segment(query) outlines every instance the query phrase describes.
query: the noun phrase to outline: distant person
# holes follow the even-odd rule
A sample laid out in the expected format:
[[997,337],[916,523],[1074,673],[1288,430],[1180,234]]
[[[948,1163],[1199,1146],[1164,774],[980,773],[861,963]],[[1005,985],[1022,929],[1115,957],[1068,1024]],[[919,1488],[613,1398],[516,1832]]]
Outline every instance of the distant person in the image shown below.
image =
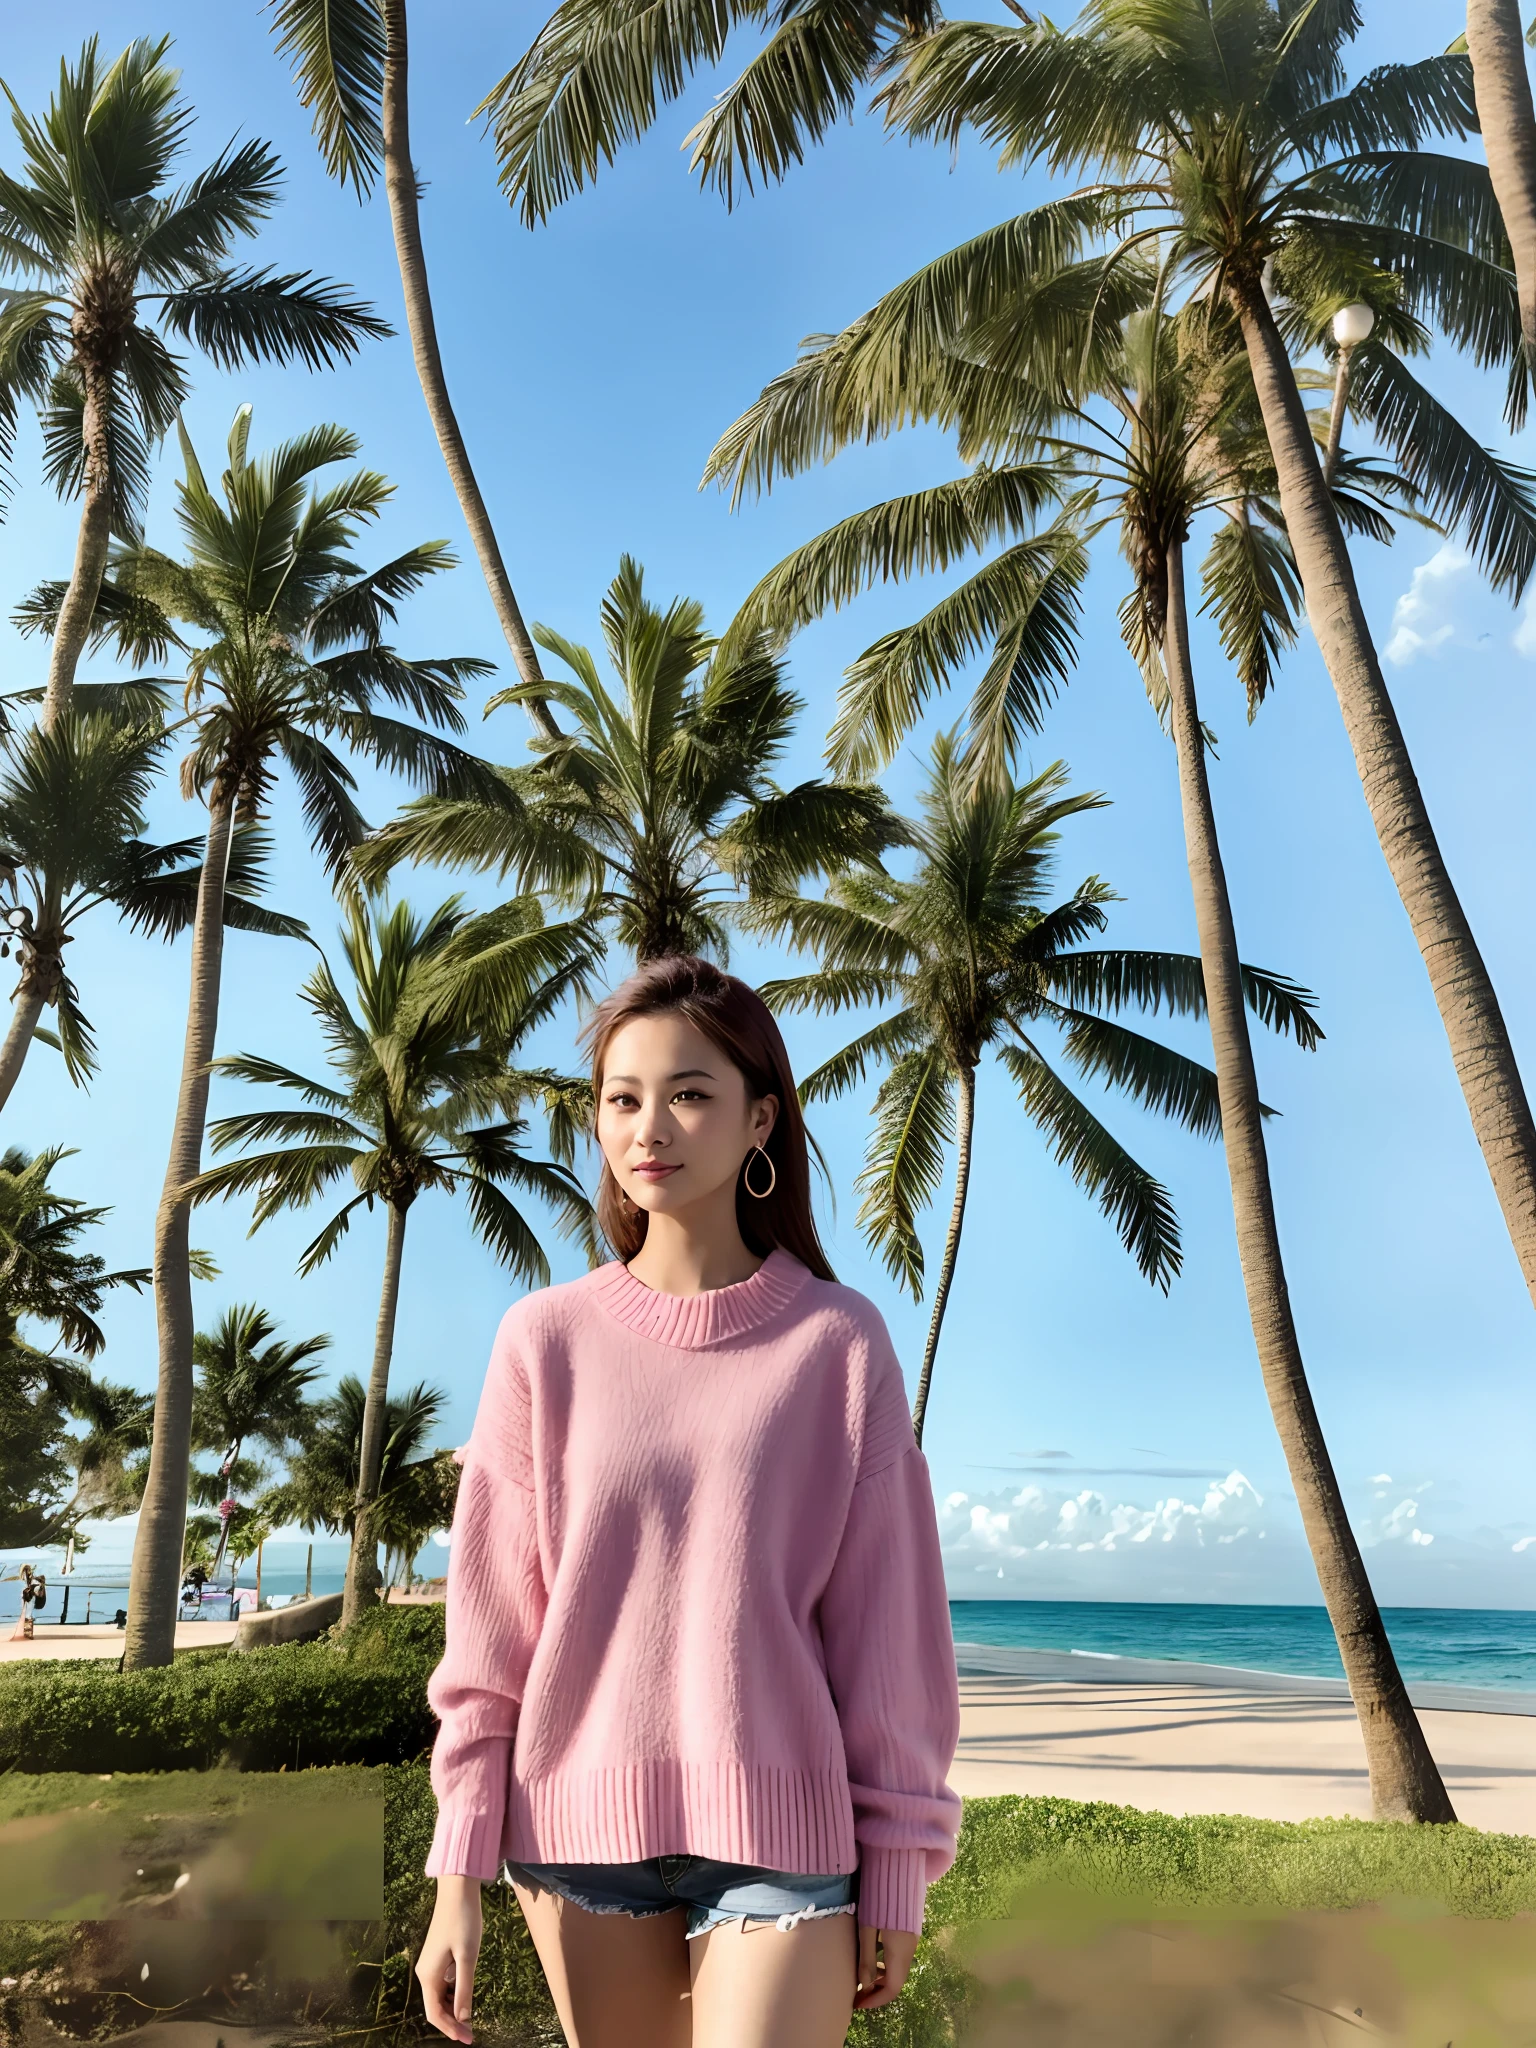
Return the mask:
[[737,2013],[779,2014],[772,2048],[829,2048],[844,2041],[852,2012],[887,2005],[903,1988],[923,1924],[927,1886],[954,1863],[962,1801],[946,1782],[959,1736],[959,1689],[929,1468],[916,1442],[900,1366],[878,1309],[833,1277],[812,1221],[807,1140],[786,1049],[769,1009],[747,984],[694,957],[652,961],[599,1006],[587,1027],[602,1170],[596,1213],[616,1262],[518,1301],[501,1321],[463,1466],[449,1553],[446,1653],[428,1685],[441,1724],[430,1768],[439,1816],[425,1871],[437,1879],[436,1907],[416,1968],[431,2024],[468,2043],[485,1883],[503,1875],[515,1888],[568,2039],[591,2048],[694,2037],[726,2041]]
[[188,1568],[180,1593],[180,1606],[185,1607],[192,1606],[200,1617],[204,1589],[208,1581],[209,1575],[207,1567],[199,1562]]
[[46,1605],[46,1578],[28,1563],[20,1567],[20,1615],[11,1641],[32,1639],[34,1632],[34,1609]]

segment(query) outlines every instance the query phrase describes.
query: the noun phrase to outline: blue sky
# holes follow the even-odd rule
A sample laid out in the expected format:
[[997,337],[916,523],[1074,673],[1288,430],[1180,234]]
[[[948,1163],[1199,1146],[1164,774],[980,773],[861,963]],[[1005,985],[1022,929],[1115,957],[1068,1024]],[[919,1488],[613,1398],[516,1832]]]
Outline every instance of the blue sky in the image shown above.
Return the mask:
[[[654,594],[696,593],[720,624],[766,567],[837,515],[955,469],[938,437],[919,433],[849,456],[738,514],[696,484],[712,442],[810,332],[835,329],[923,261],[1044,193],[1043,178],[999,177],[981,152],[917,150],[850,123],[785,184],[727,213],[693,186],[677,143],[710,98],[706,80],[588,193],[529,235],[506,208],[472,106],[524,48],[542,13],[462,0],[450,12],[417,8],[412,130],[438,321],[455,400],[526,613],[594,642],[599,597],[624,549],[643,560]],[[1536,1607],[1536,1493],[1531,1455],[1536,1324],[1464,1111],[1422,966],[1372,833],[1327,675],[1305,636],[1253,726],[1204,621],[1195,636],[1204,714],[1220,736],[1214,791],[1244,956],[1314,988],[1328,1039],[1315,1055],[1272,1041],[1257,1046],[1284,1247],[1305,1355],[1338,1468],[1386,1602]],[[1143,1283],[1103,1218],[1062,1176],[992,1070],[983,1074],[973,1200],[925,1433],[956,1595],[1296,1600],[1316,1597],[1252,1350],[1221,1153],[1113,1102],[1105,1116],[1173,1192],[1185,1231],[1186,1269],[1166,1299]],[[1536,631],[1430,535],[1408,528],[1392,549],[1360,548],[1360,582],[1433,816],[1528,1074],[1536,1074],[1536,974],[1529,939],[1536,856],[1529,765],[1536,754]],[[399,322],[398,287],[382,199],[362,208],[327,182],[259,7],[95,3],[13,15],[2,75],[24,107],[41,109],[63,55],[93,31],[113,53],[135,34],[169,32],[199,119],[188,155],[195,168],[237,131],[273,141],[289,175],[262,257],[343,278]],[[98,918],[70,962],[101,1041],[103,1073],[84,1095],[39,1051],[6,1113],[8,1142],[77,1145],[61,1184],[114,1208],[102,1245],[115,1262],[146,1263],[180,1059],[188,952],[146,945]],[[1091,579],[1080,669],[1030,753],[1114,800],[1065,835],[1061,883],[1099,872],[1119,890],[1111,941],[1195,950],[1173,761],[1114,628],[1122,571],[1108,543]],[[331,375],[198,370],[188,423],[204,455],[217,454],[237,403],[254,403],[254,446],[327,417],[348,423],[399,489],[368,550],[376,560],[424,536],[465,538],[400,336]],[[449,1203],[427,1198],[411,1218],[395,1375],[448,1389],[445,1441],[463,1440],[507,1285]],[[250,1241],[237,1206],[201,1213],[193,1231],[224,1267],[198,1306],[259,1297],[294,1331],[330,1330],[336,1370],[366,1369],[382,1245],[377,1221],[313,1280],[292,1271],[315,1221],[287,1218]],[[294,993],[308,966],[301,946],[236,935],[229,947],[220,1045],[317,1067],[319,1046]],[[936,592],[879,591],[795,643],[792,674],[810,706],[791,772],[813,773],[843,666]],[[816,1115],[840,1200],[828,1232],[839,1273],[880,1302],[914,1384],[926,1319],[866,1258],[853,1226],[865,1104]],[[19,489],[0,537],[0,612],[69,562],[75,514],[45,490],[30,430],[18,450]],[[504,653],[473,559],[412,604],[399,639],[415,653]],[[1455,6],[1375,3],[1360,63],[1442,49],[1460,27]],[[271,895],[330,941],[337,919],[286,799]],[[112,1376],[154,1383],[152,1305],[126,1297],[108,1315]],[[1437,388],[1487,440],[1501,437],[1493,386],[1445,356],[1428,372]],[[6,687],[38,679],[40,652],[0,624]],[[522,714],[504,710],[481,729],[488,754],[518,758]],[[170,459],[161,463],[150,533],[172,545]],[[419,903],[486,886],[423,873],[406,885]],[[805,1065],[833,1044],[825,1027],[794,1027],[791,1048]],[[198,829],[168,789],[155,819],[166,833]],[[888,778],[903,797],[918,779],[915,745]],[[396,800],[382,782],[367,792],[376,819]],[[751,975],[769,963],[743,947],[734,964]]]

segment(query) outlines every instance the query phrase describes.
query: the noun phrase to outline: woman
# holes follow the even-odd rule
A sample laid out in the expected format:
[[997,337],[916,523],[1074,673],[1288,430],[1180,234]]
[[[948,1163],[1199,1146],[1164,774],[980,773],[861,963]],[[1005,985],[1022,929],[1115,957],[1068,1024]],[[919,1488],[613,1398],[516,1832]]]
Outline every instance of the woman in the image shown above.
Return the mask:
[[696,958],[652,962],[603,1002],[588,1025],[602,1171],[597,1214],[617,1262],[519,1301],[502,1320],[463,1465],[447,1581],[447,1651],[428,1688],[441,1724],[431,1767],[439,1818],[427,1866],[438,1900],[417,1968],[429,2020],[453,2040],[468,2043],[483,1883],[504,1872],[516,1890],[569,2043],[593,2048],[835,2048],[853,2012],[889,2003],[905,1981],[921,1930],[926,1886],[953,1863],[962,1803],[944,1782],[959,1737],[958,1685],[928,1467],[915,1441],[899,1364],[875,1306],[834,1280],[812,1222],[807,1141],[785,1048],[773,1017],[749,986]]

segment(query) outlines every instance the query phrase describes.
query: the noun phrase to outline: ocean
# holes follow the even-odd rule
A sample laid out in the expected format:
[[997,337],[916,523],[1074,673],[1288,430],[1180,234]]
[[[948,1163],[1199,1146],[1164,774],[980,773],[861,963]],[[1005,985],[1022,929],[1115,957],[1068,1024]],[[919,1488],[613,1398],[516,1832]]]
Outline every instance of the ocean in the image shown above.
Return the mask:
[[[1290,1606],[960,1600],[949,1603],[955,1640],[997,1646],[1073,1652],[1096,1659],[1120,1656],[1197,1662],[1273,1672],[1326,1677],[1342,1677],[1342,1665],[1324,1607]],[[1393,1608],[1382,1612],[1402,1674],[1407,1680],[1536,1692],[1536,1611]]]
[[[955,1640],[1005,1647],[1074,1652],[1095,1660],[1120,1656],[1184,1661],[1331,1678],[1343,1673],[1324,1607],[955,1599],[949,1605]],[[1407,1680],[1536,1692],[1536,1611],[1391,1608],[1383,1613],[1401,1670]],[[126,1599],[126,1564],[83,1556],[70,1592],[69,1620],[84,1620],[89,1593],[92,1620],[109,1620]],[[266,1596],[302,1593],[305,1579],[306,1544],[283,1541],[266,1548],[261,1585]],[[342,1590],[346,1544],[323,1540],[315,1544],[311,1584],[316,1595]],[[49,1576],[49,1606],[36,1618],[40,1627],[58,1619],[63,1586],[56,1554],[41,1559]],[[6,1563],[0,1583],[0,1627],[19,1613],[15,1563]],[[417,1562],[417,1577],[437,1578],[447,1570],[447,1549],[428,1543]],[[248,1561],[238,1574],[241,1587],[254,1587],[254,1565]],[[208,1618],[221,1618],[228,1608],[209,1599]]]

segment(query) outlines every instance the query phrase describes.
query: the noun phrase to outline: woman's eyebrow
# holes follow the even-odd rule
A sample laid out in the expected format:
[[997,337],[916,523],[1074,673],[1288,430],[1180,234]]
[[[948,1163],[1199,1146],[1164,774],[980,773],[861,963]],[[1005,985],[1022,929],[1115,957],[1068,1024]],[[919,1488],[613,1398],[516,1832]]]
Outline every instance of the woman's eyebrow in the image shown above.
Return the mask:
[[[676,1082],[688,1078],[716,1078],[711,1070],[701,1069],[689,1069],[676,1072],[667,1077],[669,1082]],[[642,1085],[640,1076],[626,1074],[616,1074],[605,1077],[604,1086],[622,1083]]]

